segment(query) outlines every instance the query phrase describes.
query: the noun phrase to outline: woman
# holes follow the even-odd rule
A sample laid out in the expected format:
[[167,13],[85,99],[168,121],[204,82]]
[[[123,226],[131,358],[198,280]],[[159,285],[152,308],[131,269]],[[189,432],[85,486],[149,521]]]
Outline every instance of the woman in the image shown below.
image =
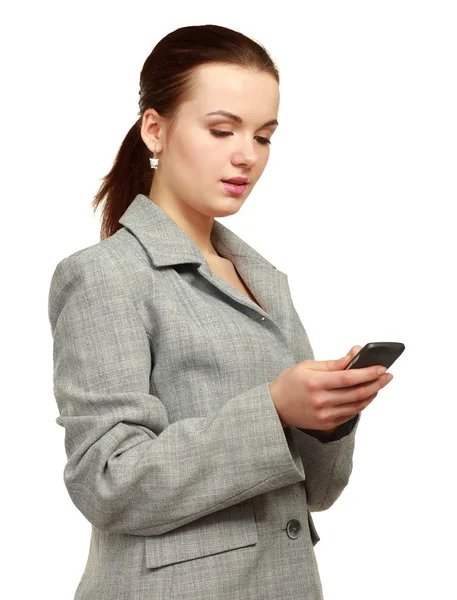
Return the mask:
[[327,510],[341,494],[351,474],[355,434],[362,411],[390,379],[374,367],[343,371],[360,346],[354,346],[346,358],[317,362],[291,298],[286,276],[216,218],[238,213],[266,166],[279,108],[279,75],[265,48],[238,32],[215,25],[182,27],[161,39],[145,62],[140,76],[140,116],[127,135],[95,200],[95,207],[104,199],[101,241],[62,259],[56,268],[50,286],[49,315],[54,341],[54,389],[60,415],[56,422],[65,428],[66,464],[63,477],[72,500],[93,526],[89,555],[75,598],[88,600],[215,599],[316,599],[324,597],[313,547],[319,539],[310,512]]

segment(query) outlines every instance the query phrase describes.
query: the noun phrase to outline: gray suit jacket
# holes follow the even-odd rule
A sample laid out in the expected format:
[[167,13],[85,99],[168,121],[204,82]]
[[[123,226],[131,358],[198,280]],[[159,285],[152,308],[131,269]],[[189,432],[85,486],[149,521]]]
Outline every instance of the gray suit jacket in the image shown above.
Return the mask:
[[340,426],[334,440],[324,443],[299,428],[282,428],[267,385],[283,370],[305,359],[314,359],[308,336],[292,303],[287,276],[221,223],[215,220],[211,240],[219,254],[230,259],[262,308],[214,273],[193,241],[165,212],[144,195],[138,194],[119,221],[124,227],[108,238],[60,260],[53,273],[49,295],[49,318],[53,337],[54,392],[59,412],[57,423],[65,428],[66,465],[63,479],[74,504],[92,525],[89,556],[74,599],[81,600],[212,600],[318,600],[324,597],[313,547],[319,539],[310,512],[327,510],[341,494],[351,475],[355,433],[362,413]]

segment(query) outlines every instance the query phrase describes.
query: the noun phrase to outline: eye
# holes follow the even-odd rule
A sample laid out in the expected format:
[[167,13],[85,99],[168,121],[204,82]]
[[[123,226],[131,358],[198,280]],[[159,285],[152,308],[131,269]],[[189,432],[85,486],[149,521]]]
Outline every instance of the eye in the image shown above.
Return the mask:
[[[210,130],[211,134],[215,137],[225,137],[229,135],[233,135],[232,132],[227,132],[215,130]],[[260,144],[264,145],[268,144],[272,144],[270,140],[266,138],[258,136],[256,136]]]

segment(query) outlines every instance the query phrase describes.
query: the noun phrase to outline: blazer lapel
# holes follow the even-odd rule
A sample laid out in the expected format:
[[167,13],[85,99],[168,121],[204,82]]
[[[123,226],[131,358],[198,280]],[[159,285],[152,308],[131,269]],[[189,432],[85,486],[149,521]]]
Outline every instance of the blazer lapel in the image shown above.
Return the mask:
[[231,261],[244,281],[263,309],[226,281],[212,272],[205,258],[195,243],[177,224],[174,220],[147,196],[138,194],[118,221],[126,228],[141,242],[154,265],[160,267],[189,263],[196,264],[199,272],[209,283],[240,304],[273,321],[280,320],[290,303],[290,292],[286,274],[279,270],[226,226],[215,219],[210,239],[218,253]]

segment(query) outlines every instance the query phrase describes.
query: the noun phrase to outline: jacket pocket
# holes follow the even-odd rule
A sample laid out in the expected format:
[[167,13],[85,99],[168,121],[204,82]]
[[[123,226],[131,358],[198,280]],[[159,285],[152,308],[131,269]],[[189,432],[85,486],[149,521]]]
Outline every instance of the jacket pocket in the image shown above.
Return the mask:
[[311,515],[311,513],[308,508],[307,510],[308,514],[308,521],[310,532],[312,543],[314,547],[320,539],[320,537],[317,532],[313,519]]
[[252,501],[250,499],[241,503],[216,512],[160,535],[145,537],[146,564],[147,568],[155,568],[190,560],[257,544],[258,540],[258,534]]

